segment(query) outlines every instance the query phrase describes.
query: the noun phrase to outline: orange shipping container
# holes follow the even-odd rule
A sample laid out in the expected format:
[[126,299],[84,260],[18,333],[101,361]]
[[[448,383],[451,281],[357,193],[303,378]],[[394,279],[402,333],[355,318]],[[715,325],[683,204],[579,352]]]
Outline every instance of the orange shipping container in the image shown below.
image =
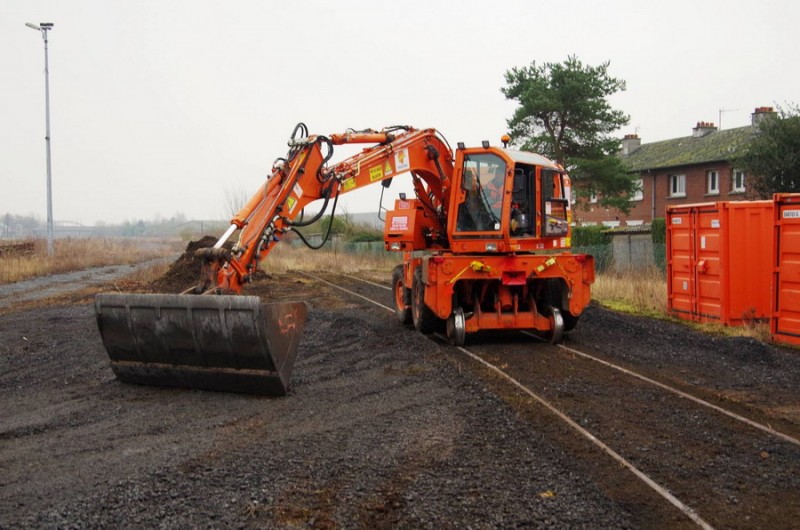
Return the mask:
[[800,194],[774,194],[775,212],[775,271],[774,282],[775,288],[774,313],[771,323],[771,328],[773,340],[796,344],[800,344]]
[[771,292],[773,249],[774,206],[772,201],[734,201],[675,206],[667,208],[667,263],[668,309],[675,316],[687,320],[737,325],[754,320],[768,320],[772,314]]

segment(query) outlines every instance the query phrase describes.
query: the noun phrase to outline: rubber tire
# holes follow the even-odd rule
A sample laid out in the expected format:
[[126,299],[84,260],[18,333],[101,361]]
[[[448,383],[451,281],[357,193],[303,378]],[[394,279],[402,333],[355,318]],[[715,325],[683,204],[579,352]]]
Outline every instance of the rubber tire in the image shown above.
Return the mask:
[[562,309],[561,314],[562,318],[564,322],[564,333],[568,332],[574,329],[577,325],[579,320],[579,316],[575,316],[571,314],[568,310]]
[[393,271],[392,278],[392,290],[393,294],[395,315],[398,321],[402,324],[411,326],[412,322],[411,305],[412,291],[403,285],[404,277],[404,265],[397,265]]
[[424,300],[425,285],[422,281],[422,271],[421,267],[416,267],[414,274],[412,288],[412,300],[411,309],[414,328],[421,333],[428,334],[435,332],[438,325],[439,320],[433,312],[425,305]]
[[562,291],[564,285],[558,280],[550,279],[552,280],[548,280],[547,291],[547,300],[548,304],[559,309],[560,311],[564,326],[563,330],[565,333],[574,329],[577,325],[579,318],[579,316],[572,315],[567,308],[562,307],[562,300],[563,302]]

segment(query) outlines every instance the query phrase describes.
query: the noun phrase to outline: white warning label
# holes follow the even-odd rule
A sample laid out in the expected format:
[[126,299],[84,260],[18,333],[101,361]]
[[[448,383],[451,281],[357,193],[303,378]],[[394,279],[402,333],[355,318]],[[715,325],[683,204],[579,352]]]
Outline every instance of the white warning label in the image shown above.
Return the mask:
[[404,231],[408,229],[408,216],[397,216],[392,218],[390,230],[394,231]]
[[782,215],[783,219],[793,219],[800,218],[800,210],[783,210]]

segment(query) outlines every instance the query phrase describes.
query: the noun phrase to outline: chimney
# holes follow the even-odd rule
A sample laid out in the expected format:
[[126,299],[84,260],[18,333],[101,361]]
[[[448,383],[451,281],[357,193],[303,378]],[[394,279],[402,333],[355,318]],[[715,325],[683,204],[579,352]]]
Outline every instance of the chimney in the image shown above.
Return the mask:
[[629,155],[638,150],[641,144],[641,140],[637,134],[626,134],[622,141],[622,155]]
[[717,128],[714,123],[706,122],[697,122],[696,126],[693,130],[693,138],[699,138],[717,130]]
[[769,119],[775,118],[777,116],[777,112],[775,112],[773,107],[759,107],[754,110],[751,116],[751,120],[752,126],[754,130],[758,131],[760,125],[764,120]]

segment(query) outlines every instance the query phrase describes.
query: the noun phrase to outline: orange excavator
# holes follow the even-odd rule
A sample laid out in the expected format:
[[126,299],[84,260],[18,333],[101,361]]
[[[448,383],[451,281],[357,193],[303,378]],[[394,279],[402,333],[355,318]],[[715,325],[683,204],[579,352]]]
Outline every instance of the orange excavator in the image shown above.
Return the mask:
[[[416,194],[413,198],[401,193],[384,220],[385,249],[403,254],[403,261],[392,273],[392,290],[397,320],[423,333],[443,332],[454,345],[463,345],[469,335],[484,330],[532,330],[557,343],[575,324],[590,300],[590,288],[595,278],[593,257],[569,251],[571,230],[570,179],[562,167],[541,155],[507,148],[508,138],[503,137],[503,146],[451,147],[438,131],[401,126],[328,135],[310,135],[302,122],[292,132],[287,156],[276,160],[267,181],[232,220],[229,228],[213,247],[198,250],[204,264],[197,285],[182,294],[144,294],[102,293],[95,297],[97,323],[115,374],[124,382],[273,395],[286,394],[306,317],[305,302],[262,303],[259,297],[241,295],[241,290],[285,233],[315,223],[342,194],[380,182],[386,189],[397,176],[409,173]],[[358,154],[329,165],[335,145],[367,144]],[[318,215],[304,220],[303,212],[309,204],[322,201]],[[232,246],[226,242],[238,231],[238,239]]]

